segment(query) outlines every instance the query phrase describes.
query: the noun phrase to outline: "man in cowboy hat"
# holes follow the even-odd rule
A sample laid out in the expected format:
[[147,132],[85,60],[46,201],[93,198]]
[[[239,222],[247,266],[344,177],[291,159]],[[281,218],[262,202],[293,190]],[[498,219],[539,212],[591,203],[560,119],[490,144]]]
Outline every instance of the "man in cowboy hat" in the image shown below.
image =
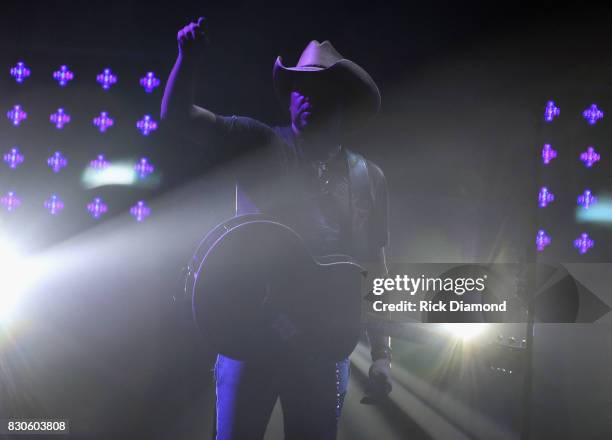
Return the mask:
[[[286,67],[278,56],[273,69],[274,88],[281,104],[289,110],[290,124],[285,127],[272,127],[248,117],[218,115],[193,103],[197,61],[207,43],[204,18],[182,28],[177,35],[179,54],[166,85],[161,111],[162,119],[183,135],[213,151],[214,157],[231,162],[236,173],[236,214],[259,212],[270,214],[298,232],[313,255],[346,254],[363,263],[376,263],[386,272],[384,248],[387,243],[387,195],[384,175],[376,165],[342,146],[343,133],[358,129],[380,109],[380,93],[369,73],[355,63],[342,57],[329,41],[309,43],[295,67]],[[337,424],[348,383],[349,361],[317,364],[303,360],[288,368],[276,365],[256,365],[219,355],[215,367],[217,387],[217,439],[262,439],[277,397],[282,402],[286,438],[336,439]],[[391,391],[389,337],[368,331],[371,348],[370,391],[381,398]]]

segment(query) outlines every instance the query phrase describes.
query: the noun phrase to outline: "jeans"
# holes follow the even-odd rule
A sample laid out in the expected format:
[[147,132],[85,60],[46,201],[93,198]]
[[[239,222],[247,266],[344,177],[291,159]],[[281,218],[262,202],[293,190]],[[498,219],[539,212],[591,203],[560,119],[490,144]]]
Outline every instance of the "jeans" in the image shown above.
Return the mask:
[[215,367],[217,405],[217,440],[257,440],[263,438],[271,414],[277,398],[280,398],[283,413],[285,440],[336,440],[337,426],[347,389],[350,369],[350,363],[348,359],[338,362],[328,361],[309,361],[305,360],[276,362],[272,365],[255,364],[236,360],[222,355],[218,355]]

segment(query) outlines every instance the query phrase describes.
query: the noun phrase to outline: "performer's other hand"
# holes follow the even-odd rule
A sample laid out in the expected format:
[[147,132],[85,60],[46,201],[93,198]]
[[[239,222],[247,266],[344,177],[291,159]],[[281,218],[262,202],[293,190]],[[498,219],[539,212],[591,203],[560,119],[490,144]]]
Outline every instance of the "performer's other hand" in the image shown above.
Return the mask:
[[187,25],[178,31],[177,38],[179,53],[182,55],[190,57],[199,55],[204,47],[208,44],[208,38],[206,28],[206,19],[203,17],[199,17],[197,22],[192,22]]
[[375,398],[380,398],[385,397],[392,391],[391,376],[391,364],[390,360],[382,358],[384,359],[378,359],[373,362],[369,370],[369,379],[367,389],[368,394]]

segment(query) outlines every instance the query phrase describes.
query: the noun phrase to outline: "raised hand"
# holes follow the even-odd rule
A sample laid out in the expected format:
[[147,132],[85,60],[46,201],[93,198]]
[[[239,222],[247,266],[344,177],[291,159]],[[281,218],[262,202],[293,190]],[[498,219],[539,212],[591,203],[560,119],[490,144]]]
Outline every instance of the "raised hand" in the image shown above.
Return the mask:
[[203,17],[199,17],[197,22],[192,22],[187,25],[178,31],[177,39],[179,54],[188,57],[196,56],[200,54],[204,47],[208,46],[208,37],[206,27],[206,19]]

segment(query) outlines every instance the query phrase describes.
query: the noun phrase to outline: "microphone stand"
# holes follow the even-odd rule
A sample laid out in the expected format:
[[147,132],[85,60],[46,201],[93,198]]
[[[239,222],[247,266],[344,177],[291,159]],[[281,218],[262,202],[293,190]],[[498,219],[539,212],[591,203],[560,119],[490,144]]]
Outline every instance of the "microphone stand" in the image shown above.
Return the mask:
[[[535,310],[535,297],[537,286],[537,250],[534,242],[538,231],[539,212],[536,197],[532,196],[531,189],[536,195],[541,176],[541,167],[539,155],[533,154],[533,178],[532,183],[529,187],[529,200],[534,200],[530,205],[531,218],[529,232],[529,240],[527,244],[525,254],[526,274],[523,294],[527,305],[526,342],[524,364],[524,375],[522,399],[522,411],[521,440],[529,440],[530,436],[532,417],[533,373],[533,354]],[[540,146],[542,139],[542,126],[541,115],[533,115],[535,126],[534,144]]]

